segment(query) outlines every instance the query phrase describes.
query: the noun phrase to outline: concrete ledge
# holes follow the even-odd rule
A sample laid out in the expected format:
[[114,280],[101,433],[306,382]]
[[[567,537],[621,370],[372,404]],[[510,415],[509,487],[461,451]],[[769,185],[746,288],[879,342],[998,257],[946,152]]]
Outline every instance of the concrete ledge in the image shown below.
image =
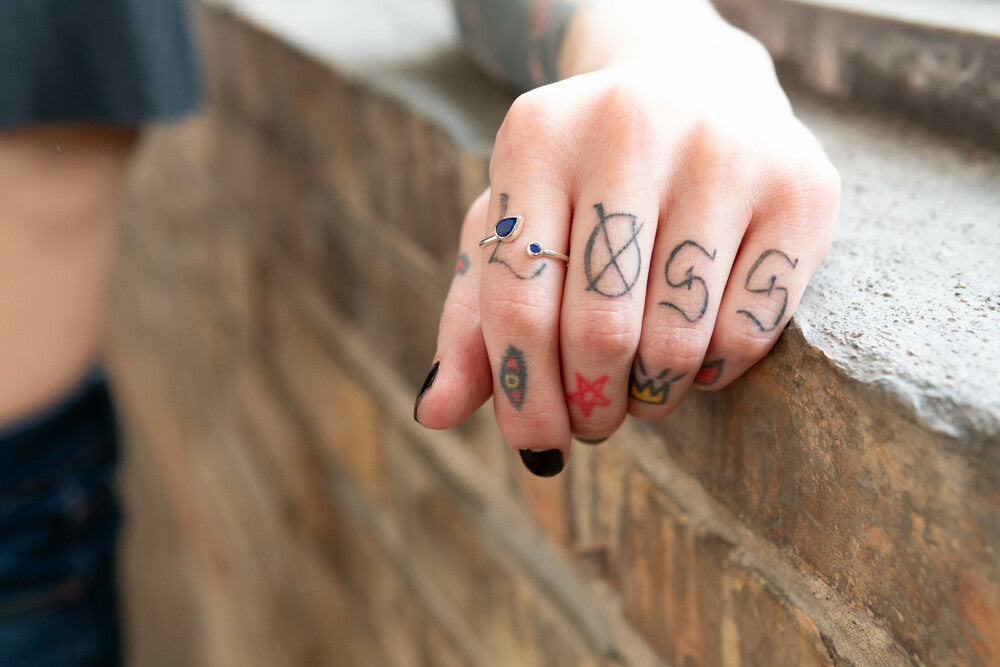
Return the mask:
[[[455,232],[464,208],[484,184],[490,138],[511,97],[476,76],[455,51],[449,16],[440,2],[399,3],[399,21],[389,0],[371,6],[298,0],[272,10],[267,3],[229,3],[200,12],[212,83],[212,107],[199,119],[152,137],[138,172],[124,241],[114,363],[142,456],[142,480],[158,479],[164,488],[133,496],[138,511],[164,496],[190,546],[193,574],[181,586],[216,630],[192,651],[224,662],[267,658],[288,663],[368,656],[389,664],[481,662],[484,655],[515,663],[573,664],[614,659],[626,664],[686,663],[884,664],[1000,661],[1000,411],[996,260],[1000,253],[1000,158],[990,151],[942,140],[915,126],[794,93],[796,109],[821,138],[845,177],[844,215],[831,253],[774,353],[728,391],[690,398],[678,412],[655,426],[633,422],[602,448],[577,448],[566,474],[550,482],[527,478],[500,441],[488,410],[449,435],[422,431],[409,418],[411,392],[423,378],[455,252]],[[370,36],[367,49],[340,52],[330,45],[340,33]]]
[[828,95],[888,113],[905,115],[924,125],[949,134],[1000,147],[1000,20],[995,5],[977,0],[924,0],[920,2],[858,2],[854,0],[716,0],[715,4],[728,20],[758,37],[773,54],[783,81],[808,87]]

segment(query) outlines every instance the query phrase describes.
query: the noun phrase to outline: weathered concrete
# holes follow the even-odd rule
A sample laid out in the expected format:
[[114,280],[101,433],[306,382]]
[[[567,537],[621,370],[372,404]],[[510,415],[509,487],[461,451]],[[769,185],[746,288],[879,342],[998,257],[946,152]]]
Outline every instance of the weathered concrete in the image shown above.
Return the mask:
[[[601,448],[577,448],[565,474],[553,480],[532,479],[502,445],[488,410],[449,434],[426,431],[411,421],[412,392],[426,372],[464,208],[484,185],[490,137],[512,97],[479,78],[455,53],[449,15],[440,1],[400,2],[401,21],[386,19],[395,2],[331,4],[302,0],[276,7],[243,1],[202,13],[213,101],[206,115],[152,138],[137,175],[123,247],[114,364],[141,455],[133,502],[162,513],[163,497],[187,547],[164,572],[185,595],[163,609],[196,607],[206,632],[188,652],[212,663],[362,661],[401,664],[568,664],[616,662],[627,664],[808,664],[997,663],[1000,659],[1000,457],[997,338],[998,158],[986,151],[941,140],[914,126],[793,94],[802,117],[819,133],[845,178],[844,212],[834,247],[775,351],[727,391],[693,396],[658,425],[632,422]],[[167,592],[172,585],[143,586],[140,567],[131,567],[135,587]],[[338,52],[336,34],[366,45]]]
[[715,0],[716,6],[731,22],[759,37],[775,58],[782,78],[833,96],[887,112],[908,116],[924,125],[1000,148],[1000,11],[993,2],[978,0],[954,2],[860,2],[853,0]]

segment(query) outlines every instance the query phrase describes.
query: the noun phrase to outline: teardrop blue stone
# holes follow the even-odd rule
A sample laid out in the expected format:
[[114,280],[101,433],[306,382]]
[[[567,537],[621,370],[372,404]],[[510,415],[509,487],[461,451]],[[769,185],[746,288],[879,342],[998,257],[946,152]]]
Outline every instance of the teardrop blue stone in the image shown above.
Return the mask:
[[517,220],[516,217],[508,217],[497,222],[495,226],[495,234],[502,239],[505,238],[511,234],[515,226]]

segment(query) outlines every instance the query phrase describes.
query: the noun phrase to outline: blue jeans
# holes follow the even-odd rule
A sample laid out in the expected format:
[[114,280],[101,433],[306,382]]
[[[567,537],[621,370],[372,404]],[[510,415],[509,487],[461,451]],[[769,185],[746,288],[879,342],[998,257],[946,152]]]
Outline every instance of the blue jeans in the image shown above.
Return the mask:
[[120,636],[112,553],[121,518],[112,487],[118,444],[113,410],[104,374],[95,371],[75,390],[46,411],[20,423],[0,429],[0,665],[116,665],[120,663]]

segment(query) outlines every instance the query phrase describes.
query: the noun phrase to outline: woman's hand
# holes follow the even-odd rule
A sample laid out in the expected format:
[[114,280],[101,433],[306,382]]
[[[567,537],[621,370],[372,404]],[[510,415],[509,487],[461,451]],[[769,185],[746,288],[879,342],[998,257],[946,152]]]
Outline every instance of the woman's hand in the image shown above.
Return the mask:
[[[755,41],[727,27],[611,60],[613,65],[533,90],[515,100],[497,136],[490,167],[490,188],[471,207],[462,228],[459,261],[441,321],[435,369],[418,402],[414,417],[429,428],[448,428],[462,421],[491,394],[502,435],[535,474],[550,475],[561,471],[569,452],[571,434],[591,443],[612,435],[627,414],[659,420],[673,410],[691,388],[716,390],[732,382],[769,351],[791,316],[807,284],[829,247],[839,203],[839,177],[813,136],[797,120],[775,78],[770,58]],[[479,247],[479,241],[494,234],[494,223],[510,215],[524,218],[518,237]],[[569,256],[569,261],[528,255],[532,242]],[[580,27],[575,43],[587,36]]]

